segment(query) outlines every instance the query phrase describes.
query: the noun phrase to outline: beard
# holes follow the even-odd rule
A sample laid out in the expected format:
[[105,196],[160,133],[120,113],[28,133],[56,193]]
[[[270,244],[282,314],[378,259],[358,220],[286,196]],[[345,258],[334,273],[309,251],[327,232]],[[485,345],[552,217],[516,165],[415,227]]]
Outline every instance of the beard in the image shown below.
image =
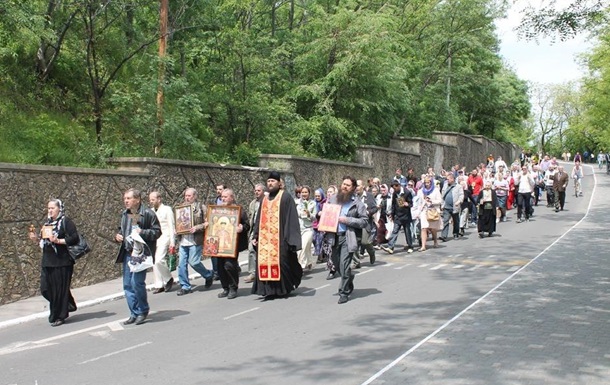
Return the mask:
[[352,193],[350,192],[345,192],[341,191],[336,194],[337,198],[336,198],[338,203],[343,204],[351,200]]

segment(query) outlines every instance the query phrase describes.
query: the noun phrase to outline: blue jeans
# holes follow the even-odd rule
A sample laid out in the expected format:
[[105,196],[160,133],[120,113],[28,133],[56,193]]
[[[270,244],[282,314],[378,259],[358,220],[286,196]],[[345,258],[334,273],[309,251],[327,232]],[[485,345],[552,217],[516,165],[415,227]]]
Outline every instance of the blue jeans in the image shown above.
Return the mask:
[[390,249],[394,249],[395,244],[397,240],[398,235],[401,229],[403,229],[405,236],[406,241],[409,248],[413,248],[413,243],[412,238],[410,222],[408,221],[403,222],[395,221],[392,233],[388,242],[388,246]]
[[147,299],[147,293],[145,279],[146,281],[146,270],[140,272],[132,273],[129,268],[128,263],[131,257],[126,254],[123,264],[123,287],[126,299],[131,315],[131,316],[135,317],[142,314],[148,314],[150,308]]
[[472,204],[471,205],[471,222],[473,223],[477,223],[478,221],[478,195],[475,196],[474,193],[471,197]]
[[194,245],[192,246],[179,246],[179,259],[178,274],[179,282],[182,288],[183,289],[188,290],[192,288],[189,282],[188,269],[188,264],[205,279],[213,278],[213,272],[206,268],[201,261],[202,253],[202,245]]

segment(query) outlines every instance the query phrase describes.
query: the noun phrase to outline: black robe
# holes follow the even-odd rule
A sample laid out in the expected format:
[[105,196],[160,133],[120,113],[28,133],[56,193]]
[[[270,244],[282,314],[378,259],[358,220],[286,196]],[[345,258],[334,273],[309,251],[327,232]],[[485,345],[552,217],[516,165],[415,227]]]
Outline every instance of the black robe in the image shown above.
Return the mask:
[[491,236],[492,233],[496,231],[496,208],[498,207],[497,196],[495,191],[491,189],[491,195],[492,199],[490,203],[492,208],[484,209],[486,203],[482,202],[484,190],[481,190],[478,196],[479,201],[478,214],[478,233],[488,232]]
[[[301,235],[296,206],[292,197],[288,193],[284,192],[281,197],[280,208],[280,227],[279,231],[280,243],[280,281],[260,281],[258,275],[258,271],[252,287],[252,293],[267,297],[268,296],[286,296],[300,285],[303,272],[297,257],[297,251],[301,249]],[[258,239],[259,228],[261,215],[260,211],[264,205],[261,203],[257,216],[258,220],[254,225],[252,236],[253,239]],[[276,198],[277,193],[268,195],[271,201]]]
[[60,228],[57,235],[60,239],[64,238],[67,244],[56,244],[54,249],[50,244],[43,246],[43,254],[41,264],[40,288],[42,296],[49,301],[49,306],[50,314],[48,319],[50,323],[68,318],[69,312],[76,311],[76,304],[70,289],[74,262],[69,255],[67,246],[77,244],[79,239],[76,227],[72,220],[64,216],[62,220],[63,224]]

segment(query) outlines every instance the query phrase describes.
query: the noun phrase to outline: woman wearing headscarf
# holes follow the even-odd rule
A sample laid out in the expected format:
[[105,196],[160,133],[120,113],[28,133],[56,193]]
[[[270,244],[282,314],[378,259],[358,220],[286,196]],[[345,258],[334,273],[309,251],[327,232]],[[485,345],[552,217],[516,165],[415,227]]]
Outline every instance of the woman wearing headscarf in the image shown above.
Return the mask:
[[488,181],[485,183],[484,187],[479,194],[478,205],[479,203],[478,214],[478,232],[480,237],[483,238],[485,232],[487,232],[489,236],[492,236],[496,229],[496,210],[498,203],[496,192],[492,188],[492,183]]
[[311,271],[314,263],[312,250],[313,236],[313,222],[316,217],[316,204],[311,198],[311,188],[308,186],[303,186],[300,193],[300,197],[297,201],[297,210],[301,233],[302,249],[298,253],[298,259],[303,270]]
[[48,202],[47,209],[48,216],[40,236],[31,231],[29,235],[30,239],[38,243],[42,250],[40,291],[43,297],[49,301],[50,314],[48,319],[52,326],[61,326],[70,313],[78,309],[70,290],[74,262],[68,251],[68,246],[75,245],[79,242],[79,238],[76,227],[73,221],[64,215],[64,207],[62,201],[58,199],[53,199]]
[[326,201],[326,197],[322,188],[318,188],[314,193],[315,210],[316,214],[313,223],[313,229],[314,233],[313,238],[314,250],[314,254],[317,258],[317,263],[323,263],[322,244],[323,238],[324,236],[322,232],[318,231],[318,227],[319,221],[323,206]]
[[[421,225],[421,247],[419,251],[423,252],[427,250],[426,245],[428,232],[432,233],[435,249],[438,245],[438,231],[442,229],[442,219],[440,218],[441,206],[443,201],[441,196],[440,189],[436,187],[434,181],[430,176],[425,176],[422,188],[418,191],[418,195],[421,202],[421,211],[419,216]],[[433,212],[434,211],[440,214],[436,220],[429,219],[428,214]]]

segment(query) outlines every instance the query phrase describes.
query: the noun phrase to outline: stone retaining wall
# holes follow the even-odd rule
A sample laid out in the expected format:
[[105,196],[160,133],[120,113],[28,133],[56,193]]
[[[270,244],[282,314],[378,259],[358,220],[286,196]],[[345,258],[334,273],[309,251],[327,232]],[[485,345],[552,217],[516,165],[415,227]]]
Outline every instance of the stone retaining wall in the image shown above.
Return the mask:
[[422,173],[429,165],[439,170],[457,163],[472,167],[484,160],[489,153],[500,155],[507,160],[516,158],[520,150],[511,144],[501,143],[482,137],[474,137],[453,133],[435,133],[434,140],[419,138],[395,138],[389,148],[362,146],[356,151],[354,163],[341,162],[283,155],[261,155],[259,167],[251,167],[149,158],[115,158],[108,161],[112,169],[93,169],[0,163],[0,270],[0,305],[38,294],[40,261],[41,250],[27,238],[29,225],[40,227],[46,219],[46,204],[51,197],[64,200],[67,215],[74,220],[79,230],[85,234],[94,250],[76,264],[73,283],[75,287],[92,284],[121,276],[120,267],[114,263],[119,246],[112,240],[118,228],[120,214],[123,208],[122,197],[124,191],[131,187],[142,190],[145,203],[149,192],[157,190],[163,193],[165,204],[174,205],[180,202],[186,186],[198,189],[200,201],[212,202],[215,197],[215,185],[225,183],[235,190],[237,201],[246,207],[253,196],[253,185],[264,182],[270,169],[282,171],[287,191],[292,192],[295,185],[309,185],[313,188],[340,183],[342,175],[351,175],[359,179],[367,179],[376,175],[386,181],[392,177],[396,167],[413,167],[417,173]]

